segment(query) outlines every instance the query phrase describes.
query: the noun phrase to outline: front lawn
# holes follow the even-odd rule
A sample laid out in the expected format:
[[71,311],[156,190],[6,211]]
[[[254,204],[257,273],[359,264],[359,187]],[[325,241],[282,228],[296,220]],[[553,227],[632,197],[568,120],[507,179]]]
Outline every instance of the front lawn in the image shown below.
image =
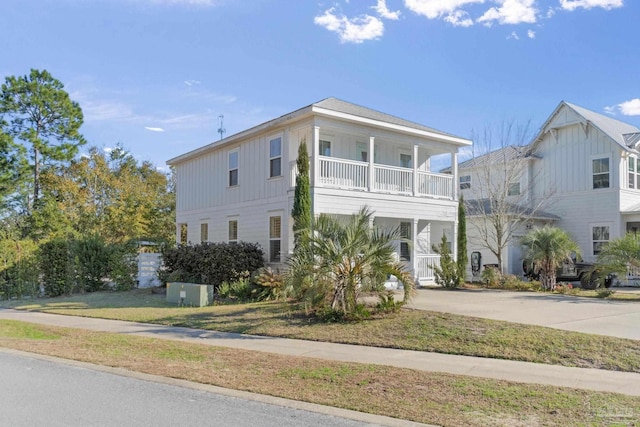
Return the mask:
[[168,306],[162,295],[152,295],[149,290],[136,290],[125,293],[95,293],[62,298],[3,303],[3,306],[61,314],[153,323],[249,334],[384,347],[515,360],[570,366],[636,372],[640,372],[640,341],[565,331],[548,328],[442,313],[406,309],[381,317],[376,316],[360,322],[346,323],[322,323],[304,313],[300,307],[280,302],[270,302],[230,305],[220,305],[198,308]]

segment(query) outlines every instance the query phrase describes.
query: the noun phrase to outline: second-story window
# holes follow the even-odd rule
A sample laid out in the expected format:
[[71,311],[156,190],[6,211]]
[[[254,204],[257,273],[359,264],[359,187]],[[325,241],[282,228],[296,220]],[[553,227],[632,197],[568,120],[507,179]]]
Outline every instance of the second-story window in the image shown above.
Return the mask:
[[640,189],[640,159],[633,156],[628,157],[628,188],[633,189]]
[[270,177],[277,177],[282,176],[281,170],[282,150],[282,141],[280,137],[270,140]]
[[508,191],[508,196],[516,196],[521,194],[520,187],[520,182],[513,182],[509,184]]
[[229,178],[228,183],[229,187],[238,186],[238,151],[237,150],[229,152],[228,159],[229,173]]
[[610,187],[610,174],[609,157],[605,158],[592,159],[593,189],[608,188]]
[[331,155],[331,142],[327,140],[320,140],[319,143],[319,151],[320,155],[330,157]]
[[471,177],[470,175],[466,175],[464,176],[460,176],[459,179],[460,190],[469,189],[471,188]]

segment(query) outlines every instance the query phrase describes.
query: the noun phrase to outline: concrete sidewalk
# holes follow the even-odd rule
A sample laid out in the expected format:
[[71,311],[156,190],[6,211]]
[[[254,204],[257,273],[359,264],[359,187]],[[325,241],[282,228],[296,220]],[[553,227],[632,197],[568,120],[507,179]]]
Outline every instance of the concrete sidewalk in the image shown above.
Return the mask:
[[615,392],[633,396],[640,396],[640,374],[592,369],[565,367],[533,363],[415,351],[382,348],[246,335],[140,323],[59,315],[8,309],[0,309],[0,319],[9,319],[35,323],[164,339],[182,341],[214,346],[227,347],[295,356],[311,357],[328,360],[363,363],[400,367],[432,372],[440,372],[520,382],[558,386],[599,391]]

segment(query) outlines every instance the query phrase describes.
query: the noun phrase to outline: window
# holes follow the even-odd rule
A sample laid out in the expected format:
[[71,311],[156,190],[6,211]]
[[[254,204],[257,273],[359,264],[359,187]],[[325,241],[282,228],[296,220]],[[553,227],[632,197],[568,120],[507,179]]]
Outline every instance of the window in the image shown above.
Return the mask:
[[610,187],[610,175],[609,158],[600,158],[598,159],[593,159],[592,162],[593,184],[593,189],[608,188]]
[[467,176],[460,176],[459,179],[459,186],[460,190],[469,189],[471,188],[471,176],[469,175],[465,175]]
[[270,262],[280,262],[281,242],[281,216],[271,216],[269,223],[269,256]]
[[329,157],[331,156],[331,142],[327,140],[320,140],[319,143],[319,149],[320,155],[326,156]]
[[229,166],[229,184],[228,182],[229,187],[238,186],[238,150],[229,152],[228,160]]
[[208,233],[208,223],[201,223],[200,228],[201,243],[209,242],[207,241],[209,240]]
[[400,154],[400,166],[406,168],[412,168],[412,156],[409,154]]
[[593,255],[598,255],[605,244],[609,242],[610,239],[609,226],[592,226],[592,239]]
[[282,170],[281,166],[282,158],[282,141],[280,137],[270,140],[270,177],[278,177],[282,176]]
[[[410,261],[411,257],[411,252],[409,246],[409,241],[400,241],[400,259],[406,261]],[[400,222],[400,236],[402,239],[411,240],[411,223],[407,222]]]
[[368,148],[367,144],[358,142],[356,145],[357,155],[357,160],[364,162],[368,162]]
[[508,189],[508,196],[515,196],[520,195],[520,182],[516,182],[514,183],[510,183]]
[[628,188],[633,189],[640,189],[640,159],[630,156],[628,159]]
[[183,223],[179,225],[180,229],[180,244],[186,245],[188,242],[188,225],[185,223]]
[[238,221],[236,220],[230,220],[228,224],[228,239],[229,243],[237,243],[238,241]]

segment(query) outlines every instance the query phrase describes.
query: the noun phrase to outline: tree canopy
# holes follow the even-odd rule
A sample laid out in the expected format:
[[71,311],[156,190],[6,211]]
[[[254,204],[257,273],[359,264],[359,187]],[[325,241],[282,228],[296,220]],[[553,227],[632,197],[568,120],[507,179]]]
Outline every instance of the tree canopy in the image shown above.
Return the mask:
[[23,149],[12,150],[13,156],[10,166],[13,174],[20,176],[24,174],[24,168],[27,163],[33,174],[32,189],[27,208],[31,210],[32,204],[36,202],[40,194],[40,172],[43,165],[49,165],[72,160],[78,151],[78,147],[86,143],[79,130],[83,122],[82,111],[78,103],[71,100],[62,83],[45,70],[41,71],[32,69],[29,75],[18,77],[13,76],[7,77],[0,91],[0,119],[1,131],[23,145]]

